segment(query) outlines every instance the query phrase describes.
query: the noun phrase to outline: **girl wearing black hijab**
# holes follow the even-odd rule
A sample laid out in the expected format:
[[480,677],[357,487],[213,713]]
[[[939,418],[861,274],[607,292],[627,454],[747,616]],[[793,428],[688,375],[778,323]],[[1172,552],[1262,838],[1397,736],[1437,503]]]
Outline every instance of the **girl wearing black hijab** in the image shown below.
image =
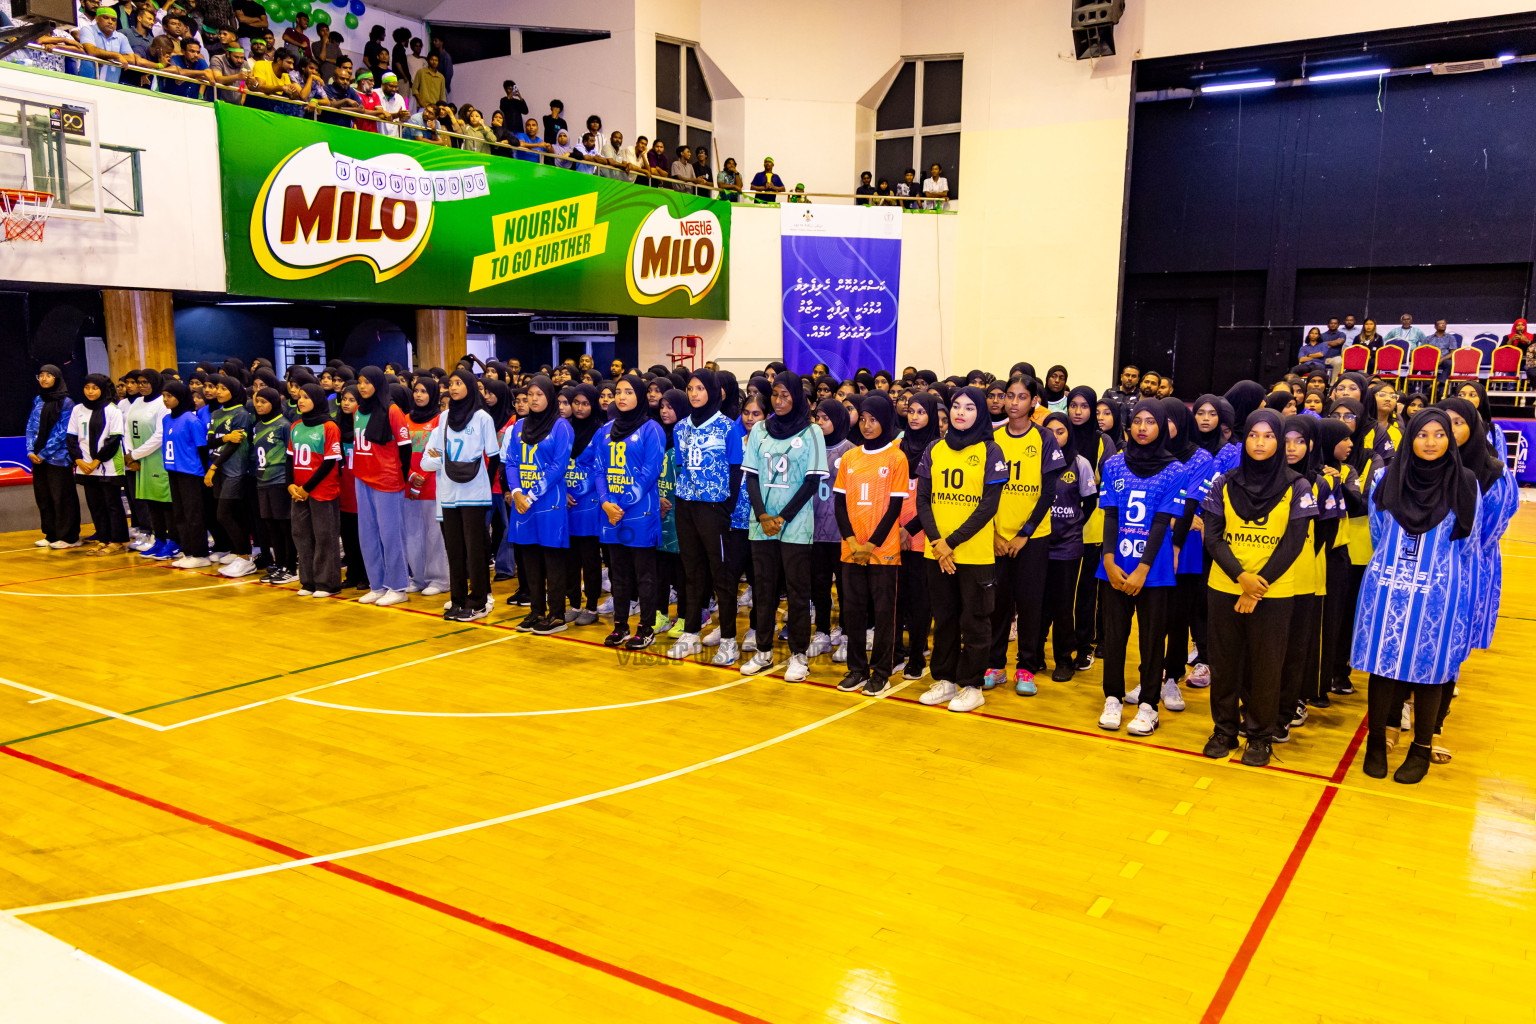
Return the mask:
[[1044,667],[1047,632],[1053,632],[1054,682],[1067,682],[1074,676],[1080,656],[1091,658],[1092,626],[1090,620],[1085,638],[1080,639],[1075,617],[1076,593],[1084,559],[1083,526],[1097,508],[1097,473],[1090,459],[1079,452],[1070,412],[1048,412],[1040,429],[1054,438],[1066,466],[1057,478],[1050,513],[1051,528],[1045,586],[1044,613],[1041,617],[1036,644],[1036,663]]
[[343,387],[335,393],[335,402],[331,405],[332,416],[338,427],[342,446],[342,460],[339,469],[339,510],[345,574],[342,584],[343,589],[370,590],[366,566],[363,560],[359,538],[355,477],[353,471],[356,441],[355,414],[362,402],[355,383]]
[[[677,447],[675,441],[676,426],[687,417],[690,409],[687,396],[681,391],[667,388],[659,394],[655,421],[662,427],[664,442],[664,463],[658,486],[661,517],[661,540],[658,546],[657,571],[657,608],[654,631],[657,638],[675,628],[680,632],[686,616],[680,611],[688,606],[686,576],[680,558],[676,514]],[[676,591],[679,612],[676,624],[668,614],[669,592]]]
[[122,502],[120,456],[124,426],[122,415],[116,404],[115,383],[105,374],[89,374],[84,383],[83,402],[71,410],[66,441],[74,468],[75,480],[84,491],[95,531],[93,554],[121,554],[127,550],[128,530]]
[[[1099,638],[1097,603],[1098,585],[1096,575],[1102,548],[1104,515],[1095,496],[1081,531],[1083,551],[1074,588],[1074,627],[1076,634],[1076,671],[1085,671],[1092,667]],[[1067,414],[1073,432],[1075,449],[1093,466],[1096,495],[1101,485],[1103,466],[1120,448],[1115,433],[1107,433],[1103,428],[1101,412],[1106,413],[1112,424],[1118,422],[1119,410],[1113,403],[1100,401],[1091,387],[1079,386],[1068,393]]]
[[[659,606],[657,560],[661,540],[659,485],[665,464],[665,438],[661,427],[646,414],[644,386],[638,377],[627,374],[614,383],[613,417],[601,426],[591,444],[597,459],[594,475],[600,496],[600,538],[608,549],[613,607],[613,629],[604,642],[606,646],[642,650],[654,642],[654,622]],[[631,603],[639,601],[639,623],[633,634],[630,630]]]
[[1170,430],[1168,449],[1186,466],[1185,508],[1173,525],[1173,542],[1177,554],[1174,592],[1170,596],[1162,694],[1164,706],[1177,712],[1185,706],[1178,684],[1190,664],[1188,655],[1191,638],[1195,647],[1194,666],[1206,668],[1203,673],[1189,668],[1189,684],[1197,689],[1209,684],[1205,606],[1208,569],[1201,529],[1195,527],[1201,502],[1216,476],[1214,454],[1199,444],[1195,420],[1180,398],[1162,398]]
[[[730,577],[725,565],[725,542],[742,477],[743,447],[739,422],[720,414],[723,393],[713,370],[700,367],[685,381],[690,414],[674,428],[677,479],[675,516],[682,566],[687,576],[691,607],[677,609],[683,624],[666,657],[684,660],[702,651],[704,608],[711,582],[720,617],[720,644],[714,659],[717,664],[734,664],[737,657],[736,631],[737,579]],[[799,378],[794,378],[795,389],[800,390]],[[803,391],[798,399],[804,409]]]
[[1481,417],[1489,440],[1498,459],[1502,462],[1508,463],[1507,439],[1503,430],[1495,426],[1492,421],[1492,411],[1485,388],[1479,381],[1463,381],[1456,384],[1455,397],[1465,399],[1473,404]]
[[166,411],[162,398],[162,376],[154,370],[137,370],[130,382],[134,396],[129,403],[125,419],[125,465],[132,483],[135,520],[147,525],[140,543],[131,544],[144,558],[182,558],[171,532],[171,496],[168,477],[164,464],[161,424]]
[[367,366],[358,375],[359,408],[355,416],[353,470],[357,505],[359,540],[371,588],[358,602],[383,606],[405,603],[410,582],[404,548],[400,541],[405,531],[407,480],[411,471],[412,446],[406,414],[393,403],[385,372],[375,366]]
[[410,469],[404,509],[404,540],[408,580],[407,592],[433,597],[450,591],[450,569],[443,531],[440,527],[437,488],[438,474],[424,469],[423,462],[429,437],[442,418],[439,383],[432,375],[424,374],[414,383],[406,410],[407,429],[410,437]]
[[[606,419],[600,412],[597,389],[587,382],[570,389],[571,423],[573,436],[569,468],[566,474],[568,492],[567,512],[570,534],[570,545],[566,568],[569,606],[564,619],[578,626],[592,625],[598,618],[597,610],[603,590],[600,527],[603,516],[600,506],[599,481],[596,475],[599,453],[591,443]],[[583,578],[585,582],[585,607],[582,603]]]
[[1042,405],[1049,411],[1064,412],[1068,396],[1067,388],[1068,372],[1065,366],[1057,364],[1049,368],[1041,390],[1040,399]]
[[213,564],[209,558],[205,522],[204,496],[208,489],[204,485],[204,471],[208,454],[206,430],[200,420],[191,390],[187,384],[171,380],[164,385],[161,398],[162,407],[166,410],[159,428],[172,498],[172,531],[181,543],[183,556],[170,564],[177,568],[202,568]]
[[[813,658],[831,651],[833,663],[845,663],[848,658],[847,634],[840,621],[848,616],[846,605],[839,602],[840,627],[833,627],[833,582],[838,576],[842,536],[836,516],[831,483],[836,477],[838,461],[860,441],[859,431],[844,404],[834,399],[825,399],[815,404],[813,419],[822,433],[826,450],[827,475],[813,497],[815,531],[811,567],[812,572],[811,595],[814,612],[813,630],[807,656]],[[839,579],[839,596],[844,593]]]
[[38,394],[34,398],[26,429],[26,448],[32,466],[34,498],[38,508],[43,538],[34,546],[64,549],[81,546],[79,499],[66,440],[74,404],[68,395],[61,371],[56,365],[46,364],[37,373]]
[[1369,725],[1363,771],[1373,778],[1385,777],[1387,769],[1387,727],[1397,723],[1397,710],[1410,695],[1414,701],[1413,744],[1394,778],[1402,784],[1418,783],[1428,771],[1441,702],[1456,680],[1467,653],[1477,599],[1481,496],[1476,472],[1462,466],[1451,421],[1445,409],[1431,408],[1421,411],[1410,424],[1402,451],[1393,459],[1370,494],[1370,520],[1376,541],[1360,592],[1351,656],[1352,666],[1369,674]]
[[1244,427],[1250,414],[1263,406],[1266,395],[1265,389],[1255,381],[1243,380],[1232,385],[1224,396],[1232,411],[1232,434],[1216,456],[1216,470],[1220,473],[1230,472],[1239,465],[1244,442],[1243,438],[1236,435]]
[[[424,443],[420,471],[434,475],[435,503],[439,511],[439,544],[443,547],[449,597],[443,616],[446,621],[473,622],[488,616],[495,602],[490,592],[490,554],[486,546],[487,515],[496,499],[491,482],[501,475],[501,443],[471,370],[457,369],[447,377],[448,407],[432,418],[432,426]],[[417,381],[418,397],[423,383],[432,380],[431,394],[436,395],[436,381],[428,376]],[[434,399],[429,406],[437,413],[441,406]]]
[[1098,725],[1113,732],[1119,729],[1127,696],[1124,683],[1127,648],[1133,616],[1137,622],[1140,654],[1138,712],[1128,728],[1130,735],[1151,735],[1159,725],[1157,705],[1162,689],[1168,606],[1175,583],[1171,520],[1184,512],[1185,464],[1167,449],[1167,412],[1159,399],[1143,398],[1132,407],[1125,450],[1110,458],[1104,468],[1099,502],[1105,513],[1104,539],[1098,573],[1103,614],[1105,706]]
[[1293,415],[1284,420],[1283,450],[1287,465],[1301,477],[1299,484],[1308,488],[1317,513],[1309,523],[1306,545],[1295,562],[1291,630],[1292,638],[1285,651],[1281,682],[1281,691],[1274,742],[1288,742],[1290,729],[1306,722],[1308,704],[1329,705],[1320,692],[1320,629],[1326,582],[1326,553],[1333,543],[1338,524],[1338,501],[1332,490],[1332,478],[1321,470],[1323,453],[1319,445],[1318,426],[1322,421],[1308,415]]
[[[490,415],[496,434],[504,449],[516,419],[526,414],[528,388],[524,386],[515,387],[504,381],[482,377],[476,381],[481,398],[481,407]],[[490,537],[488,550],[494,553],[499,565],[505,564],[504,542],[508,534],[509,510],[503,492],[505,472],[496,476],[492,482],[493,498],[490,519]],[[506,600],[509,606],[529,606],[531,600],[527,592],[523,550],[511,544],[513,561],[517,570],[518,590]],[[469,380],[475,380],[471,370],[465,370]]]
[[1246,731],[1248,744],[1241,761],[1256,768],[1269,764],[1280,700],[1283,661],[1291,636],[1297,558],[1302,557],[1316,506],[1307,483],[1285,463],[1283,422],[1276,412],[1263,408],[1251,414],[1245,423],[1241,461],[1233,471],[1222,475],[1208,493],[1202,507],[1207,548],[1213,562],[1208,593],[1208,622],[1212,681],[1210,698],[1214,730],[1203,751],[1206,757],[1224,758],[1237,747],[1239,731]]
[[1199,397],[1191,408],[1194,424],[1193,442],[1216,458],[1233,429],[1233,410],[1226,400],[1214,394],[1204,394]]
[[972,711],[984,704],[983,683],[992,652],[996,546],[993,524],[1011,470],[987,418],[984,391],[969,385],[954,392],[950,410],[950,427],[942,440],[931,443],[917,470],[917,513],[927,537],[926,567],[934,619],[932,685],[918,700],[927,705],[947,704],[952,712]]
[[1499,542],[1519,504],[1518,488],[1504,461],[1498,458],[1489,442],[1476,408],[1468,399],[1448,398],[1437,404],[1448,413],[1462,465],[1477,477],[1482,499],[1481,525],[1480,580],[1476,588],[1478,598],[1474,618],[1473,649],[1484,649],[1491,644],[1502,588],[1502,561]]
[[229,376],[220,374],[204,386],[211,414],[207,444],[213,456],[204,478],[219,530],[213,531],[217,547],[213,560],[223,564],[218,573],[233,578],[249,575],[258,571],[252,556],[253,517],[256,510],[254,496],[247,497],[245,483],[253,463],[251,436],[255,423],[244,384]]
[[1350,524],[1354,518],[1367,515],[1358,474],[1348,463],[1354,445],[1352,428],[1341,420],[1330,417],[1318,421],[1315,453],[1320,463],[1321,478],[1326,478],[1335,513],[1334,539],[1327,545],[1323,563],[1323,603],[1319,684],[1319,694],[1313,706],[1326,707],[1331,701],[1330,694],[1347,695],[1354,692],[1349,680],[1349,651],[1358,583],[1352,591],[1352,570],[1349,546]]
[[288,452],[293,469],[286,491],[291,503],[289,525],[294,544],[300,597],[330,597],[341,589],[339,502],[342,452],[340,427],[329,418],[327,395],[318,382],[301,383],[295,407],[299,417],[289,427]]
[[[775,659],[770,641],[776,630],[777,594],[782,579],[787,595],[787,624],[790,659],[784,678],[790,682],[803,682],[809,675],[808,651],[811,638],[812,551],[816,525],[814,512],[808,508],[819,486],[825,482],[829,470],[823,429],[813,422],[799,375],[787,372],[779,374],[770,392],[771,417],[752,429],[742,462],[743,480],[752,506],[753,522],[749,532],[755,578],[754,624],[759,648],[740,670],[752,676],[773,666]],[[735,599],[733,579],[729,593],[716,595],[723,613],[728,608],[727,598]]]
[[[568,420],[559,416],[557,408],[558,390],[551,379],[540,374],[533,377],[528,386],[529,415],[515,424],[504,442],[502,457],[513,507],[509,535],[521,551],[531,613],[516,627],[521,631],[545,635],[565,631],[566,573],[569,546],[568,497],[566,478],[575,431]],[[499,382],[489,382],[485,387],[489,394]]]
[[897,446],[904,458],[908,487],[899,522],[902,534],[900,572],[897,593],[898,630],[896,635],[893,671],[903,668],[903,678],[910,681],[920,680],[926,673],[928,642],[932,616],[929,598],[923,520],[916,514],[917,471],[930,444],[939,438],[937,399],[925,390],[915,390],[909,397],[904,428]]

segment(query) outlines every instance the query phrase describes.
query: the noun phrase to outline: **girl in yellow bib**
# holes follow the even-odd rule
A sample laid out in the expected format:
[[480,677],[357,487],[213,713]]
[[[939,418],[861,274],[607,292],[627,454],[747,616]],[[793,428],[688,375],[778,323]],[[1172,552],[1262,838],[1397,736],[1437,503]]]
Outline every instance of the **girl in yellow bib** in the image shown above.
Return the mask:
[[1203,751],[1206,757],[1223,758],[1237,746],[1240,719],[1250,742],[1241,759],[1245,765],[1261,767],[1269,763],[1279,701],[1283,659],[1291,637],[1297,560],[1303,553],[1316,505],[1306,481],[1287,466],[1281,451],[1283,431],[1281,417],[1271,409],[1258,409],[1247,418],[1239,467],[1220,477],[1207,494],[1202,507],[1205,544],[1213,562],[1208,591],[1208,638],[1211,662],[1211,712],[1215,728]]

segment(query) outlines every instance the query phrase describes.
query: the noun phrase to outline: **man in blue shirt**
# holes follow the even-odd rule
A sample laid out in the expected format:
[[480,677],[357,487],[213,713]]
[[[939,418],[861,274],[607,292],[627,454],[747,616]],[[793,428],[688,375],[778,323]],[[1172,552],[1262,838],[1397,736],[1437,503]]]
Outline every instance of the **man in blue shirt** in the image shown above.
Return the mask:
[[[135,55],[127,37],[117,29],[118,21],[116,9],[108,5],[97,9],[95,19],[78,30],[79,47],[89,56],[124,65],[156,68],[157,64]],[[118,84],[121,75],[120,68],[112,66],[100,66],[99,80]],[[90,61],[78,61],[77,75],[89,78],[98,78],[98,65]]]
[[[336,66],[332,82],[324,87],[327,103],[332,110],[361,112],[365,110],[360,97],[352,85],[352,74],[353,70],[350,60],[344,58]],[[342,114],[323,110],[319,115],[319,119],[327,123],[343,126],[350,126],[353,119]]]
[[770,156],[763,160],[763,170],[754,176],[751,183],[754,194],[754,201],[761,203],[778,203],[777,193],[782,193],[786,191],[781,178],[773,173],[774,161]]
[[1410,352],[1414,347],[1423,343],[1425,336],[1422,330],[1413,326],[1413,319],[1411,315],[1406,313],[1401,316],[1400,321],[1401,326],[1393,329],[1387,333],[1385,340],[1387,344],[1397,344],[1404,348],[1405,352]]
[[[539,123],[537,119],[530,117],[525,121],[525,131],[516,134],[516,138],[522,150],[538,150],[553,151],[553,146],[548,142],[539,139]],[[539,156],[531,152],[520,151],[515,154],[516,158],[537,163],[541,161]]]
[[[188,77],[206,79],[209,66],[208,61],[203,58],[200,42],[193,37],[182,40],[182,54],[169,57],[169,64]],[[204,87],[195,83],[162,79],[162,91],[188,98],[203,99]]]

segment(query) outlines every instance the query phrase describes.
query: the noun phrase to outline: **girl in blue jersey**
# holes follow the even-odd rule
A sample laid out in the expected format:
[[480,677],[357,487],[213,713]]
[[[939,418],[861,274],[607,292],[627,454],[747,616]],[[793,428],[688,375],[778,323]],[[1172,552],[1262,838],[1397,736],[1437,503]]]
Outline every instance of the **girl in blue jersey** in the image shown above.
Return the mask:
[[[749,627],[743,635],[739,648],[741,653],[752,653],[756,651],[756,631],[751,625],[753,621],[755,571],[752,566],[749,535],[752,512],[750,499],[744,486],[739,492],[733,513],[727,551],[733,563],[739,562],[745,572],[748,585],[738,600],[738,610],[747,613]],[[743,431],[742,441],[744,454],[747,439],[755,425],[766,420],[770,412],[768,397],[771,386],[765,378],[753,377],[753,385],[761,383],[761,390],[749,384],[748,393],[742,403],[740,420]]]
[[[665,466],[666,438],[662,427],[648,416],[641,379],[629,374],[614,385],[614,418],[601,426],[590,445],[595,451],[594,476],[599,498],[601,541],[608,547],[615,626],[604,642],[607,646],[641,650],[654,641],[654,620],[659,607],[657,558],[662,539],[659,484]],[[629,632],[630,606],[638,598],[640,612],[636,631]]]
[[1158,726],[1157,703],[1162,682],[1168,600],[1175,583],[1170,521],[1184,510],[1185,465],[1166,449],[1166,412],[1158,399],[1142,399],[1131,409],[1126,449],[1107,461],[1099,505],[1105,510],[1103,553],[1098,573],[1104,618],[1104,709],[1098,724],[1106,730],[1119,730],[1126,696],[1124,682],[1127,645],[1133,616],[1137,619],[1141,663],[1137,714],[1127,730],[1133,735],[1151,735]]
[[661,513],[661,540],[658,546],[657,615],[654,625],[656,633],[669,631],[674,625],[668,614],[671,592],[675,589],[679,624],[685,620],[682,611],[688,605],[686,577],[681,564],[677,532],[675,499],[677,450],[675,440],[676,425],[689,415],[688,397],[680,390],[665,389],[658,397],[658,408],[647,413],[664,430],[665,454],[661,476],[658,481],[659,506]]
[[197,415],[192,394],[188,385],[172,380],[164,386],[161,399],[167,411],[160,424],[163,459],[168,474],[172,503],[172,528],[184,555],[171,564],[179,568],[202,568],[210,565],[204,519],[204,477],[207,455],[207,431]]
[[687,658],[702,651],[701,631],[711,584],[720,614],[721,643],[715,659],[730,657],[726,664],[736,661],[736,583],[728,577],[725,565],[725,537],[729,530],[737,491],[742,482],[740,424],[720,414],[724,394],[712,370],[702,368],[691,372],[686,391],[691,413],[675,427],[676,469],[675,514],[681,559],[689,594],[689,607],[677,609],[685,624],[666,656],[676,659]]
[[473,375],[467,370],[457,370],[448,377],[448,412],[436,418],[424,444],[419,465],[422,472],[435,474],[435,503],[438,507],[439,526],[446,559],[450,598],[443,617],[449,621],[469,622],[485,618],[492,608],[487,547],[486,515],[493,499],[491,482],[500,472],[501,449],[492,418],[485,409]]
[[[579,626],[591,625],[598,620],[597,608],[602,596],[600,526],[603,516],[600,507],[599,481],[595,474],[598,452],[592,445],[593,439],[606,420],[599,407],[597,388],[583,382],[568,390],[571,413],[569,420],[573,433],[570,461],[566,472],[567,504],[570,544],[566,569],[569,605],[564,619]],[[583,581],[585,585],[585,606],[582,602]]]
[[502,458],[513,508],[510,526],[511,539],[523,551],[531,613],[516,627],[521,631],[545,635],[565,631],[565,567],[569,543],[566,476],[574,434],[569,422],[557,414],[557,390],[551,379],[539,374],[528,385],[529,416],[519,421],[506,438]]
[[1173,540],[1176,554],[1175,589],[1170,596],[1162,691],[1163,706],[1176,712],[1184,708],[1184,701],[1178,685],[1186,670],[1189,638],[1197,617],[1196,607],[1205,604],[1205,555],[1203,541],[1203,523],[1198,514],[1199,506],[1216,475],[1213,454],[1199,444],[1193,415],[1179,398],[1170,397],[1163,400],[1170,431],[1168,448],[1186,467],[1185,506],[1174,525]]
[[1480,496],[1477,475],[1462,466],[1449,417],[1444,410],[1433,408],[1422,410],[1410,424],[1402,450],[1379,476],[1370,496],[1370,524],[1374,550],[1362,583],[1351,660],[1354,667],[1369,673],[1369,728],[1363,769],[1369,777],[1384,778],[1387,770],[1386,727],[1398,720],[1398,708],[1410,694],[1415,702],[1414,742],[1394,778],[1405,785],[1419,782],[1428,771],[1440,704],[1470,649],[1480,537]]
[[1507,462],[1508,457],[1507,440],[1502,430],[1493,425],[1491,408],[1483,385],[1477,381],[1466,381],[1457,384],[1455,396],[1471,403],[1483,419],[1483,427],[1498,459],[1502,462]]

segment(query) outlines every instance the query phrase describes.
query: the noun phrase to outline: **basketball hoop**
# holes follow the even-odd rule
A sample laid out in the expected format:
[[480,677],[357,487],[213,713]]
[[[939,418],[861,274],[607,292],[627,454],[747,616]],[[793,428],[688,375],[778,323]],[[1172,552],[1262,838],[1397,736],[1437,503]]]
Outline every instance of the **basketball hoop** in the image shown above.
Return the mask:
[[3,239],[4,243],[23,242],[41,242],[54,198],[52,193],[0,187],[0,219],[3,223]]

